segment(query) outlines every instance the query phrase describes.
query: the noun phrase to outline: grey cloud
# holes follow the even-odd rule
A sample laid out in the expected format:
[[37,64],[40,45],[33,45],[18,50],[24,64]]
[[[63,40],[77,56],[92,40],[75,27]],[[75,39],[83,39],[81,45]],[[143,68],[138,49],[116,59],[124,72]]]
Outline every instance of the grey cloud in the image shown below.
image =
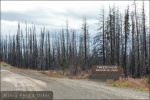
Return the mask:
[[2,20],[15,21],[20,21],[21,22],[26,20],[23,18],[28,18],[32,16],[26,14],[14,12],[1,12],[1,18]]
[[81,11],[77,11],[74,9],[66,9],[66,13],[64,12],[53,12],[53,14],[61,16],[65,16],[68,17],[68,16],[73,18],[81,20],[83,17],[84,15],[85,17],[86,15],[87,19],[96,19],[99,14],[95,11],[96,12],[86,11],[82,11],[82,8]]
[[82,11],[78,11],[78,12],[72,9],[68,9],[67,8],[66,13],[62,12],[54,12],[53,10],[53,12],[49,9],[39,8],[34,9],[29,11],[21,12],[3,12],[2,10],[1,15],[1,19],[4,20],[13,21],[24,22],[26,21],[31,23],[32,22],[38,25],[49,25],[53,23],[54,24],[55,24],[55,20],[57,20],[57,16],[68,17],[74,18],[74,19],[78,20],[82,20],[84,14],[85,15],[87,16],[87,19],[97,19],[95,18],[99,15],[97,13],[87,12],[89,11],[84,12]]
[[35,11],[20,12],[3,12],[2,10],[1,15],[1,20],[11,21],[15,21],[23,23],[25,23],[26,20],[28,23],[32,23],[32,22],[37,25],[48,26],[55,26],[55,22],[57,21],[57,15],[55,15],[51,13],[48,14],[43,11],[39,10],[33,10]]
[[[82,21],[83,15],[86,15],[87,19],[87,21],[91,19],[96,19],[96,18],[98,14],[95,12],[96,13],[87,12],[89,11],[83,12],[86,10],[82,11],[78,11],[71,9],[66,9],[66,13],[64,12],[56,12],[49,10],[51,9],[43,8],[35,8],[37,9],[33,9],[29,11],[20,12],[16,12],[12,11],[6,12],[2,11],[1,14],[1,20],[14,21],[20,22],[21,23],[25,23],[26,20],[28,24],[33,22],[37,27],[37,25],[42,27],[43,26],[48,26],[46,29],[51,30],[53,32],[55,31],[53,30],[58,30],[59,32],[59,28],[63,27],[62,26],[58,26],[55,22],[60,22],[56,19],[59,17],[61,21],[61,17],[70,17],[74,20],[77,20]],[[94,32],[93,30],[95,27],[95,25],[89,24],[89,30],[92,34]],[[57,28],[50,28],[49,26],[56,27]],[[62,24],[61,22],[60,24]]]
[[1,19],[3,20],[12,21],[25,22],[26,21],[31,23],[32,22],[33,22],[38,25],[48,25],[46,23],[42,23],[42,21],[37,20],[40,18],[47,19],[48,17],[52,17],[51,16],[46,14],[44,9],[34,9],[34,10],[23,12],[11,12],[13,11],[9,12],[11,11],[7,12],[3,12],[2,10],[1,15]]

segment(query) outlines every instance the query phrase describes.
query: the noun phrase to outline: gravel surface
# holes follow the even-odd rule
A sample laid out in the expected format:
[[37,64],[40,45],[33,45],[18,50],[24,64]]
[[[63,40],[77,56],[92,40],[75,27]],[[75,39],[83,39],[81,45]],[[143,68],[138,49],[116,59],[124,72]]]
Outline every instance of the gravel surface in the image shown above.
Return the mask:
[[1,67],[1,90],[4,91],[53,91],[54,97],[54,99],[138,99],[142,100],[141,99],[145,100],[150,98],[149,92],[142,92],[140,91],[127,88],[123,88],[113,87],[109,86],[103,82],[100,82],[86,79],[82,80],[76,79],[64,79],[54,78],[48,77],[35,71],[35,72],[26,71],[20,70],[12,69],[5,67]]

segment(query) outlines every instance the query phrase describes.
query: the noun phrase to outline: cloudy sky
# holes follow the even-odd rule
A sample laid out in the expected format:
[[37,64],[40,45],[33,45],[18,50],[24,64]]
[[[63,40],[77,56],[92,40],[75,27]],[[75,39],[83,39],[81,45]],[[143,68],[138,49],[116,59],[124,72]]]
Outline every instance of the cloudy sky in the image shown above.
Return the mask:
[[[119,7],[119,10],[123,15],[128,4],[132,10],[133,6],[133,1],[1,1],[1,33],[4,34],[8,34],[9,32],[12,34],[16,33],[17,29],[17,25],[19,21],[21,25],[21,27],[25,32],[25,20],[30,26],[33,22],[36,26],[36,29],[37,33],[40,32],[40,28],[45,27],[47,31],[48,30],[52,32],[55,30],[59,32],[63,24],[64,28],[67,18],[69,22],[69,28],[75,29],[81,32],[82,22],[83,15],[84,16],[86,16],[88,25],[89,27],[89,31],[91,34],[95,34],[96,32],[97,27],[96,23],[98,22],[97,18],[99,18],[100,9],[101,9],[103,4],[106,14],[107,17],[108,13],[109,5],[116,5],[116,7]],[[149,19],[149,1],[145,1],[145,8],[147,19]],[[138,2],[137,7],[139,10],[140,12],[140,8],[142,3]]]

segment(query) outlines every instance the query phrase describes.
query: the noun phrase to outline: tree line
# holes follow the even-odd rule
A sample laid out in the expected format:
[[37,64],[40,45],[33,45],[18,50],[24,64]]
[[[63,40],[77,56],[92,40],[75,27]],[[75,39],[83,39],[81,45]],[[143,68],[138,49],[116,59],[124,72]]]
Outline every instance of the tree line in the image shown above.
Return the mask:
[[109,13],[106,15],[104,7],[100,11],[98,27],[96,36],[93,38],[90,37],[89,28],[86,16],[83,17],[83,23],[81,29],[81,34],[78,34],[75,29],[70,29],[67,20],[64,28],[62,25],[62,29],[58,32],[52,33],[48,31],[47,32],[45,28],[41,28],[40,35],[36,33],[36,28],[34,24],[30,28],[26,22],[25,34],[20,27],[20,22],[18,25],[17,33],[12,36],[7,36],[3,37],[0,33],[0,61],[4,61],[14,66],[21,68],[25,68],[41,70],[71,69],[75,69],[79,67],[84,71],[90,69],[92,65],[98,65],[96,64],[105,65],[121,65],[124,69],[124,73],[126,77],[129,75],[133,77],[139,77],[144,76],[150,74],[150,39],[149,28],[147,28],[146,21],[144,1],[142,3],[141,12],[138,12],[136,2],[132,6],[135,10],[130,10],[131,6],[127,6],[124,14],[121,14],[116,6],[109,7]]

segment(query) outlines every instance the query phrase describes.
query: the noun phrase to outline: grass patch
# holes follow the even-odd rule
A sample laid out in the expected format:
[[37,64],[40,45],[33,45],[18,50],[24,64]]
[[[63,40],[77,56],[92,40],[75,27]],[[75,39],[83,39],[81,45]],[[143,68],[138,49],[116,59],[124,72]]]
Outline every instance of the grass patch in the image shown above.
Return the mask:
[[120,78],[119,80],[115,81],[111,80],[107,80],[106,83],[112,86],[117,87],[126,87],[136,89],[142,91],[149,91],[150,81],[149,77],[143,77],[139,79],[136,78],[136,79],[129,77],[128,78],[124,79],[126,78]]
[[0,62],[1,65],[5,67],[11,66],[11,65],[4,62]]
[[148,75],[145,79],[145,80],[150,86],[150,79]]
[[82,73],[77,73],[79,74],[69,76],[69,78],[74,79],[88,79],[89,74],[85,72],[80,72]]
[[82,72],[75,75],[71,74],[72,73],[68,70],[65,70],[63,74],[63,70],[50,70],[48,71],[40,71],[41,73],[50,77],[59,78],[63,78],[76,79],[87,79],[89,75],[87,72]]
[[55,78],[67,78],[67,76],[65,75],[63,75],[59,72],[61,71],[50,70],[48,71],[40,71],[41,73],[47,76]]

